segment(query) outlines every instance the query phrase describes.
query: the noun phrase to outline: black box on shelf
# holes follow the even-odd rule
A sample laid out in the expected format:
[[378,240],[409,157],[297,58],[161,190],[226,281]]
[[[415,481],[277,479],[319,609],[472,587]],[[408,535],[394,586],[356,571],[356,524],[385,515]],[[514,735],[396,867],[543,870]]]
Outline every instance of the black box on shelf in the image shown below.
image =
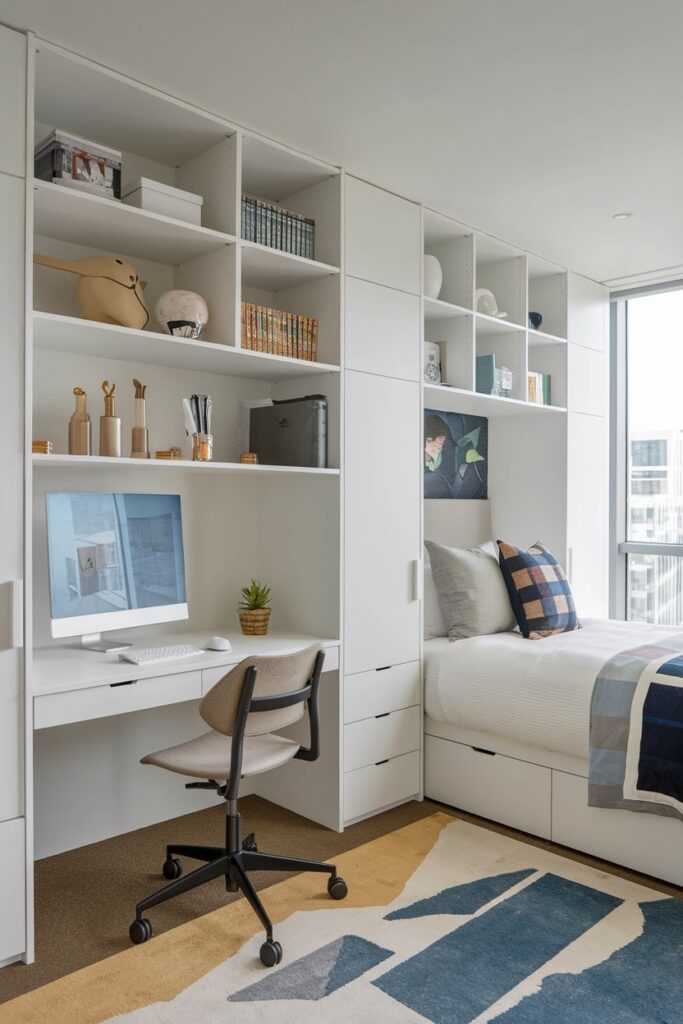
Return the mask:
[[249,409],[249,449],[258,455],[260,465],[273,465],[327,468],[327,398],[321,395],[312,395],[301,398],[276,401],[271,404]]

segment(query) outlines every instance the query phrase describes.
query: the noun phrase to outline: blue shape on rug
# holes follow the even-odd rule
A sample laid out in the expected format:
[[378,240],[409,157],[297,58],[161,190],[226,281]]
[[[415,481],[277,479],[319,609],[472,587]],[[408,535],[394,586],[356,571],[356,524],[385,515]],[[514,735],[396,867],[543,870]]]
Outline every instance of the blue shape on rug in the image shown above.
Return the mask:
[[436,894],[387,914],[385,920],[401,920],[442,914],[459,915],[467,915],[472,914],[517,884],[535,873],[537,869],[532,868],[491,876],[448,888]]
[[375,986],[435,1024],[467,1024],[568,945],[621,904],[622,900],[589,887],[548,873],[480,916],[472,919],[373,982]]
[[580,974],[552,975],[544,980],[540,991],[524,999],[516,1006],[495,1019],[496,1024],[592,1024],[598,1021],[602,1024],[679,1024],[683,1016],[683,901],[675,898],[640,904],[645,920],[643,934],[603,962],[587,969]]
[[358,936],[346,935],[303,957],[278,971],[270,972],[267,977],[228,997],[228,1001],[236,1002],[255,1001],[300,1000],[313,1001],[321,999],[358,978],[373,967],[392,956],[393,952]]

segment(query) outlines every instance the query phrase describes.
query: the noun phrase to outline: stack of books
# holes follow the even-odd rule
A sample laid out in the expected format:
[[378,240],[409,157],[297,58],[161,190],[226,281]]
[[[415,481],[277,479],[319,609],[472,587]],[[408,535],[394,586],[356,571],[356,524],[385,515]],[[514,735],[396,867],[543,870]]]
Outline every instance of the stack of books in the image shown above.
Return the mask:
[[315,224],[313,220],[264,201],[244,195],[242,199],[241,210],[241,234],[243,239],[251,241],[309,259],[314,259],[314,246]]
[[551,375],[544,373],[528,371],[528,402],[536,404],[551,405]]
[[242,317],[241,344],[243,348],[272,354],[292,357],[312,361],[317,360],[318,319],[278,310],[252,303],[241,302]]

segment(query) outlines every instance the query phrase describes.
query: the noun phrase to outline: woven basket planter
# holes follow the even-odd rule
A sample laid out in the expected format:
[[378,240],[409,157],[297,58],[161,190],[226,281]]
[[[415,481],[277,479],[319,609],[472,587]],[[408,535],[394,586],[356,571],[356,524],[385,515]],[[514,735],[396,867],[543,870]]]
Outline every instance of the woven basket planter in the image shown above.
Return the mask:
[[244,609],[238,609],[242,633],[245,635],[266,635],[272,609],[267,608],[252,610]]

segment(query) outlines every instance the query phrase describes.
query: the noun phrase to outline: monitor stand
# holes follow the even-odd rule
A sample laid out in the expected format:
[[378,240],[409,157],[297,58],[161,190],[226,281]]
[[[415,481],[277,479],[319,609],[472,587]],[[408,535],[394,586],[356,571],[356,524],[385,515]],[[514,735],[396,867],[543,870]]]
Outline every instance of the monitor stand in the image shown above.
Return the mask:
[[112,638],[108,640],[102,638],[101,633],[92,633],[81,636],[81,645],[83,649],[103,653],[108,653],[122,651],[129,647],[133,646],[132,642]]

